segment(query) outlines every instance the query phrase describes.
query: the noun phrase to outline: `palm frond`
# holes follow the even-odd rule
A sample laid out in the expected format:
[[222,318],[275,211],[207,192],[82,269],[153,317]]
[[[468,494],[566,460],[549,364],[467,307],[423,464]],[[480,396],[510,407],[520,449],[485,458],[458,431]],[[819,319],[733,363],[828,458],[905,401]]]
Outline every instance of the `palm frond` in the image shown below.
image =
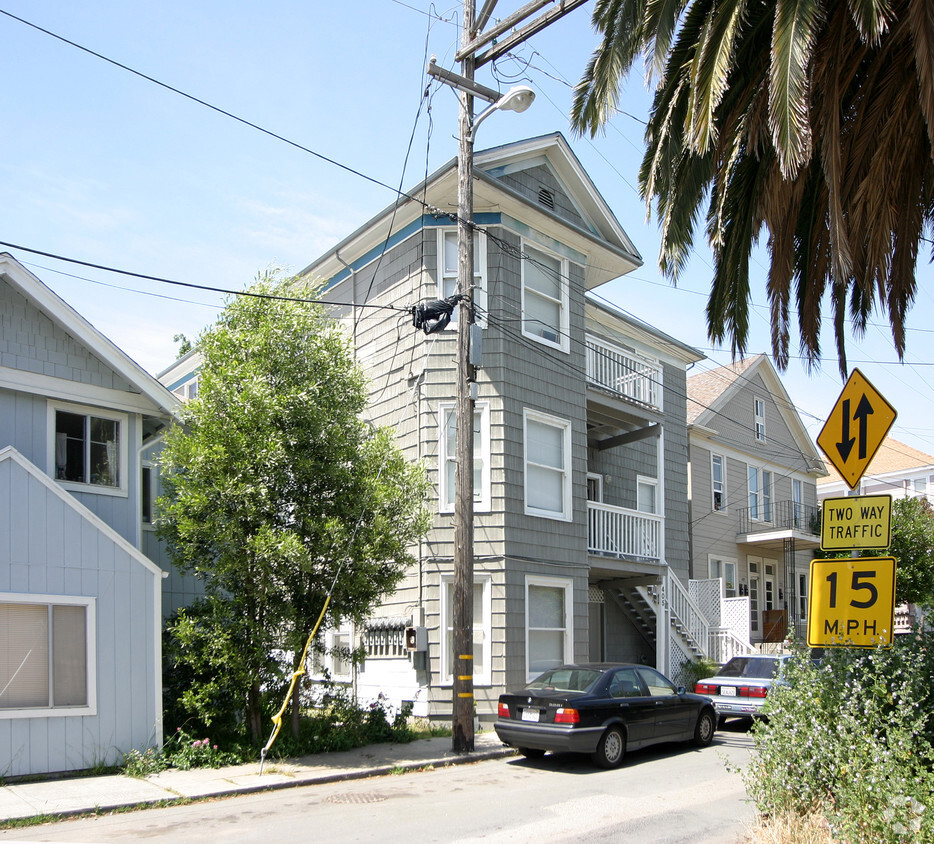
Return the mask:
[[852,19],[863,41],[872,46],[877,46],[892,17],[892,8],[888,0],[847,0]]
[[919,88],[920,107],[925,119],[929,146],[934,150],[934,4],[929,0],[908,0],[907,11],[912,41]]
[[809,158],[811,145],[810,116],[809,66],[821,23],[822,9],[820,0],[777,0],[771,45],[769,115],[773,141],[777,151],[783,174],[793,178],[797,171]]
[[649,80],[662,77],[678,20],[690,0],[648,0],[645,17],[646,46],[648,50],[649,68],[648,66]]

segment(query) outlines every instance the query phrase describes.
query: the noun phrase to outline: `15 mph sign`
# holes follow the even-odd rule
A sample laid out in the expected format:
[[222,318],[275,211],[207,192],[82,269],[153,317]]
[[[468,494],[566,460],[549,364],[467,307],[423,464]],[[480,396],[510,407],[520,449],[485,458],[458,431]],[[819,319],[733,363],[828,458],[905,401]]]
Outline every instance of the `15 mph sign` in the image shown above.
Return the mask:
[[869,558],[851,557],[836,559],[816,559],[811,561],[808,621],[808,646],[813,647],[888,647],[892,645],[894,620],[894,588],[896,560],[891,557]]

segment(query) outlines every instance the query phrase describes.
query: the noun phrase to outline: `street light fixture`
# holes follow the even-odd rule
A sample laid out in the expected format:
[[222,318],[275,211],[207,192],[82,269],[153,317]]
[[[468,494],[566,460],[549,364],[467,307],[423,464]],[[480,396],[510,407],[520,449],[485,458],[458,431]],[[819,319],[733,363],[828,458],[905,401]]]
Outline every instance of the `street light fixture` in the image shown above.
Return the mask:
[[505,93],[495,102],[482,112],[474,119],[470,132],[470,140],[472,141],[479,125],[484,119],[497,110],[521,113],[528,109],[535,97],[535,93],[529,86],[515,86]]

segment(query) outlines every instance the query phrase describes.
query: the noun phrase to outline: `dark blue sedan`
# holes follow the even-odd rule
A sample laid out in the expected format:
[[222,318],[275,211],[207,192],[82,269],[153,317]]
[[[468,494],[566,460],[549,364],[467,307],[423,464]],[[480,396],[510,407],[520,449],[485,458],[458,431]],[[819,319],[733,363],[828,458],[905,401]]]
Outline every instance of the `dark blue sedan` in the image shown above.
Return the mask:
[[500,696],[495,730],[502,741],[529,758],[541,757],[546,751],[585,753],[600,767],[613,768],[621,763],[627,751],[662,742],[692,741],[700,748],[712,743],[718,717],[709,698],[677,688],[655,669],[641,665],[600,663],[561,666],[547,671],[520,690]]

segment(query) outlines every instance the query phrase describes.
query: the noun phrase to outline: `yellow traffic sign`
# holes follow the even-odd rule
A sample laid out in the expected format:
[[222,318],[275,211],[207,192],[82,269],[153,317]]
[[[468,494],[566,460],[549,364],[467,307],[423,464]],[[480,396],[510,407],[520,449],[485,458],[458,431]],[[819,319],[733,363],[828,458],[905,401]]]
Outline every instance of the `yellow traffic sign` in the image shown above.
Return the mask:
[[887,549],[891,543],[892,495],[870,496],[855,496],[825,499],[822,503],[821,534],[821,548],[826,551],[873,549]]
[[858,369],[854,369],[848,380],[817,439],[818,445],[850,487],[855,488],[895,420],[897,413]]
[[865,558],[851,557],[836,559],[816,559],[811,561],[810,571],[807,645],[811,647],[854,647],[867,648],[892,645],[894,622],[895,574],[896,562],[894,557]]

